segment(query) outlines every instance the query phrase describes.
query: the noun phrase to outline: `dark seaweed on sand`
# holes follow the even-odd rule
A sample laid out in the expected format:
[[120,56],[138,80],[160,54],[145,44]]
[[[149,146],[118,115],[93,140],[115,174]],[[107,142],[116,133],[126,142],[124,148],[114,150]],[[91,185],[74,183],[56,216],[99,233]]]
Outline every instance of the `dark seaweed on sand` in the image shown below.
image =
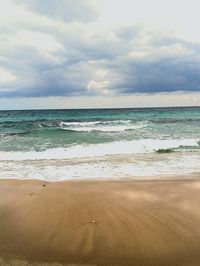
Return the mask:
[[158,153],[169,153],[174,152],[174,150],[169,148],[165,149],[159,149],[155,151]]

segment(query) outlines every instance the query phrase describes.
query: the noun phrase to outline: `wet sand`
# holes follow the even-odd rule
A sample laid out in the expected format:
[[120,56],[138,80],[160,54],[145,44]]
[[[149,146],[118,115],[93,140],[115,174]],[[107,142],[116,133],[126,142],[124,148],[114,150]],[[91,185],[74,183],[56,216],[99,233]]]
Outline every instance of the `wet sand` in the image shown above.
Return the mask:
[[0,180],[0,265],[126,265],[200,265],[200,182],[196,180],[185,181],[146,181],[142,182],[124,181],[70,181],[54,183],[47,183],[40,181]]

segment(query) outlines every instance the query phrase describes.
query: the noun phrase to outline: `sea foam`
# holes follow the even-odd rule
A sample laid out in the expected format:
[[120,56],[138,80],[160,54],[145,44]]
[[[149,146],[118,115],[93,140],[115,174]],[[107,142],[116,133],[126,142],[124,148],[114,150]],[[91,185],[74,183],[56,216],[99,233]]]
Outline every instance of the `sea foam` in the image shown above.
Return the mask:
[[162,149],[167,149],[188,148],[194,148],[199,147],[198,140],[196,139],[169,139],[164,140],[152,139],[140,139],[142,140],[125,141],[121,141],[108,143],[84,145],[78,145],[70,146],[67,148],[55,148],[49,149],[42,151],[28,151],[24,152],[18,151],[8,152],[0,151],[0,161],[13,161],[36,160],[58,160],[79,158],[98,157],[109,155],[119,155],[149,153],[155,152]]
[[134,123],[133,121],[129,120],[116,120],[112,121],[100,121],[80,122],[60,122],[60,124],[59,124],[62,129],[67,130],[83,132],[101,131],[104,132],[117,132],[131,130],[143,128],[147,126],[148,124],[148,122],[147,121],[137,122]]
[[114,156],[109,156],[106,158],[99,158],[96,161],[95,157],[91,160],[55,160],[51,162],[47,160],[43,161],[42,160],[28,161],[0,161],[0,179],[8,178],[9,179],[38,179],[45,180],[50,182],[74,179],[115,179],[130,178],[134,180],[166,179],[168,174],[172,178],[179,178],[183,179],[185,174],[187,179],[194,176],[188,174],[200,173],[200,156],[198,153],[189,155],[184,153],[178,154],[174,153],[162,156],[155,154],[141,154],[134,157],[129,155],[127,156],[118,158]]

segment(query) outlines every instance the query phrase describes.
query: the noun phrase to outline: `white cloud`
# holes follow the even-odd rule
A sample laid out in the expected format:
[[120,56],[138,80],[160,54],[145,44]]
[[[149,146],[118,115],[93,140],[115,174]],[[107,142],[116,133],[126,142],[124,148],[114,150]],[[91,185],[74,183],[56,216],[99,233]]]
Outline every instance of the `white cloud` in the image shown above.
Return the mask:
[[4,83],[9,83],[17,79],[17,77],[13,74],[5,69],[1,68],[0,69],[0,83],[6,84]]
[[110,91],[109,90],[109,81],[107,79],[108,73],[109,72],[104,69],[98,69],[94,75],[95,80],[92,80],[89,82],[87,87],[89,91],[95,92],[99,94],[103,94],[107,95],[112,92]]
[[193,53],[193,51],[179,43],[174,43],[176,44],[169,45],[165,45],[158,47],[153,47],[147,44],[146,47],[139,48],[139,47],[133,51],[132,50],[129,54],[130,59],[135,60],[144,61],[155,61],[163,58],[178,57],[183,57],[194,54]]
[[23,30],[18,32],[16,37],[15,38],[15,44],[18,45],[30,47],[33,47],[37,49],[46,52],[44,51],[51,52],[63,49],[63,46],[59,43],[51,36],[45,33],[29,31],[27,30]]
[[109,81],[108,80],[98,81],[91,80],[88,85],[88,90],[96,92],[100,94],[104,94],[106,95],[110,94],[110,92],[108,88],[109,84]]
[[158,0],[150,0],[152,1],[144,0],[102,0],[101,7],[102,12],[101,17],[102,24],[106,26],[110,25],[111,27],[125,25],[129,25],[138,23],[142,23],[145,28],[148,29],[150,28],[156,30],[174,30],[179,37],[189,41],[200,41],[200,38],[198,32],[198,26],[200,22],[199,12],[200,10],[200,2],[197,0],[170,0],[166,1]]

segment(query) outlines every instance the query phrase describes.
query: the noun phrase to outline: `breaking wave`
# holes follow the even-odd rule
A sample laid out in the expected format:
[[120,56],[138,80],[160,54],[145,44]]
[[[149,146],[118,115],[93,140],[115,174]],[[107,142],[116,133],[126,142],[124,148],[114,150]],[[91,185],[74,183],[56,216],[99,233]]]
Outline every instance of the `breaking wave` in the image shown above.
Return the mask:
[[183,149],[187,149],[196,150],[199,146],[199,140],[195,139],[170,139],[166,140],[146,139],[140,139],[142,140],[124,141],[119,141],[108,143],[97,144],[83,145],[78,145],[70,146],[67,148],[55,148],[49,149],[42,151],[30,151],[24,152],[18,151],[8,152],[0,151],[0,161],[13,161],[36,160],[59,160],[79,158],[98,157],[109,155],[127,155],[134,154],[151,153],[156,152],[160,150]]

